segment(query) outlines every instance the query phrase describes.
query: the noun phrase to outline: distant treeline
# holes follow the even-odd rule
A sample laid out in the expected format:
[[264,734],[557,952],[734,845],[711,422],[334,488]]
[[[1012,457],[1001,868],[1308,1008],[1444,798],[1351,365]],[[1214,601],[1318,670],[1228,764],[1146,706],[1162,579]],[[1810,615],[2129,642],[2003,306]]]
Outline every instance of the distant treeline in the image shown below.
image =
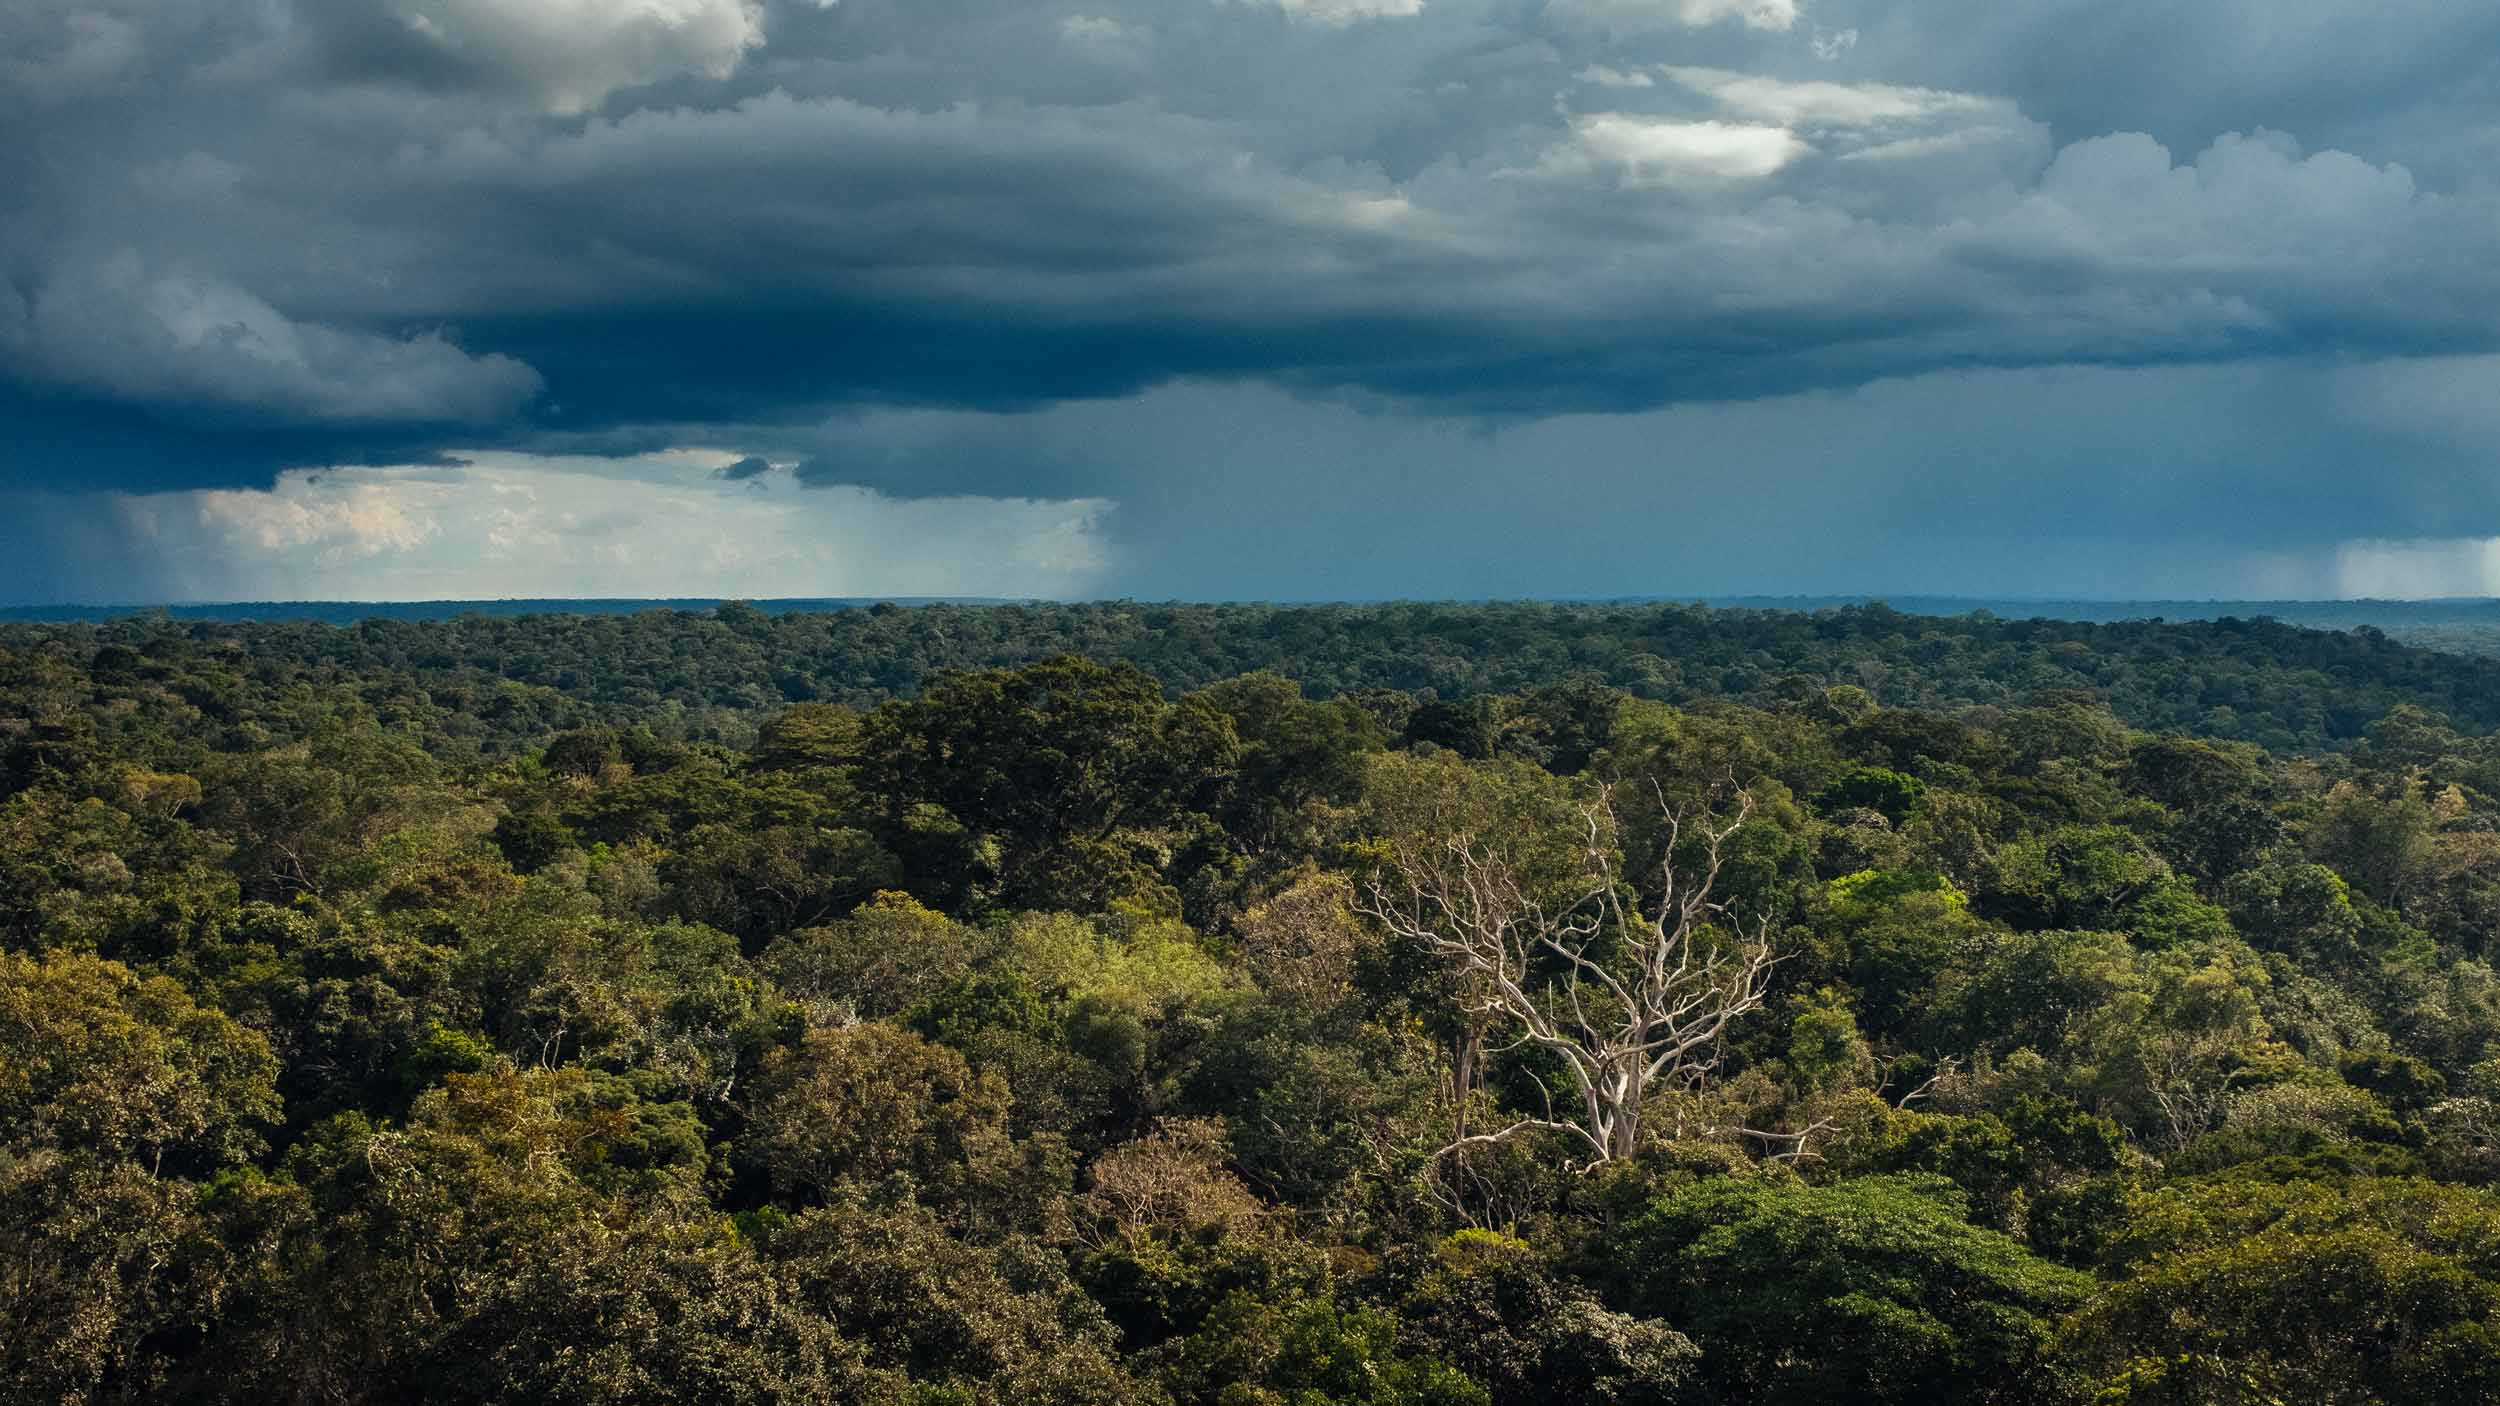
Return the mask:
[[[452,620],[463,616],[616,615],[660,611],[707,611],[729,602],[724,597],[677,598],[542,598],[371,602],[335,601],[207,602],[147,606],[67,604],[0,606],[0,621],[39,623],[98,622],[138,618],[225,622],[300,621],[349,626],[368,620]],[[883,603],[905,606],[939,603],[994,604],[1004,601],[986,598],[892,597],[784,598],[753,603],[770,614],[857,608]]]
[[[2100,623],[2264,619],[2321,629],[2351,630],[2370,627],[2415,644],[2439,635],[2477,643],[2476,653],[2500,651],[2500,598],[2298,600],[2007,598],[1896,594],[1852,595],[1645,596],[1575,599],[1555,603],[1623,607],[1672,604],[1810,613],[1846,607],[1880,605],[1914,615],[1952,617],[1971,615]],[[732,602],[728,597],[633,598],[629,597],[366,602],[317,600],[124,605],[68,604],[0,606],[0,620],[36,623],[93,622],[151,616],[190,621],[318,621],[346,627],[368,619],[451,620],[465,615],[632,614],[653,611],[707,611]],[[1015,604],[1010,598],[892,596],[759,598],[743,601],[770,615],[876,606]]]
[[2258,743],[2283,753],[2340,748],[2397,705],[2420,706],[2477,735],[2500,725],[2500,662],[2401,645],[2372,628],[2327,633],[2269,620],[2091,623],[1909,615],[1879,604],[1803,612],[1654,604],[1159,605],[1115,602],[1086,604],[926,605],[772,613],[736,602],[700,611],[364,620],[347,628],[307,621],[203,622],[148,615],[91,623],[0,625],[0,648],[85,660],[107,649],[158,661],[197,651],[246,653],[258,678],[392,695],[403,709],[440,711],[488,751],[536,741],[553,729],[619,717],[692,719],[693,734],[736,735],[741,717],[803,701],[863,706],[916,693],[940,671],[1022,665],[1067,652],[1142,666],[1174,694],[1259,669],[1295,678],[1318,699],[1382,688],[1452,699],[1589,679],[1658,701],[1775,704],[1846,684],[1887,706],[1937,710],[2012,706],[2059,694],[2088,694],[2133,726]]

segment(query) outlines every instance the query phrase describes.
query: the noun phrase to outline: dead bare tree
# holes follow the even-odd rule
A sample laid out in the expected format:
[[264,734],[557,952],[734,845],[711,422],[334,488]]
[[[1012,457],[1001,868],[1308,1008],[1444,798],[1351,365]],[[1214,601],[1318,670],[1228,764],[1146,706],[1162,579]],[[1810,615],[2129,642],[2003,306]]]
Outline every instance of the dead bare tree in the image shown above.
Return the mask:
[[[1686,812],[1664,805],[1665,846],[1655,903],[1639,908],[1622,881],[1613,841],[1617,826],[1610,793],[1603,792],[1583,810],[1586,883],[1550,900],[1530,891],[1499,841],[1468,833],[1396,848],[1368,888],[1361,910],[1439,959],[1457,979],[1462,1019],[1516,1032],[1516,1042],[1550,1052],[1568,1072],[1577,1110],[1519,1119],[1495,1131],[1459,1134],[1438,1156],[1540,1130],[1575,1136],[1594,1155],[1582,1168],[1635,1154],[1641,1145],[1643,1107],[1655,1089],[1696,1085],[1717,1065],[1721,1039],[1735,1020],[1762,1005],[1774,957],[1767,915],[1740,916],[1717,893],[1731,838],[1752,814],[1753,797],[1739,789],[1724,809],[1707,803]],[[1680,875],[1674,857],[1690,841],[1698,841],[1699,863]]]

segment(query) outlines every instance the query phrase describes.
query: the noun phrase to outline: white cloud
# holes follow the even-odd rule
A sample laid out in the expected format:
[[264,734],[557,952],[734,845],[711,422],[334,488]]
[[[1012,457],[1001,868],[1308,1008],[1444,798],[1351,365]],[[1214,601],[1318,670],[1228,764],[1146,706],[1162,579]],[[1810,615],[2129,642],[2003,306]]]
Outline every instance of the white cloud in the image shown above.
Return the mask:
[[1655,119],[1619,113],[1601,113],[1573,119],[1574,146],[1548,161],[1557,166],[1590,165],[1612,172],[1626,186],[1671,186],[1692,182],[1755,180],[1772,175],[1813,148],[1783,127],[1713,121],[1690,122]]
[[1422,12],[1425,0],[1272,0],[1292,18],[1330,26],[1340,27],[1368,20],[1411,17]]
[[1676,27],[1703,27],[1734,22],[1755,30],[1786,31],[1794,28],[1801,16],[1799,0],[1550,0],[1548,12],[1571,25],[1623,33],[1647,32]]
[[765,41],[761,0],[322,0],[336,11],[318,22],[337,24],[345,17],[395,27],[409,41],[474,79],[520,87],[559,114],[584,111],[617,89],[689,74],[724,78],[748,52]]
[[286,472],[268,490],[173,493],[116,499],[133,542],[171,592],[190,599],[471,599],[543,596],[824,596],[873,595],[1070,596],[1087,594],[1110,568],[1100,526],[1111,505],[1103,500],[893,499],[862,487],[802,487],[786,472],[730,483],[714,472],[742,456],[712,451],[676,451],[620,461],[480,452],[461,467],[337,468]]
[[449,492],[444,484],[354,481],[335,484],[322,491],[286,484],[283,491],[202,491],[191,498],[200,526],[236,545],[274,554],[311,550],[312,560],[325,567],[388,553],[406,553],[420,548],[438,533],[435,513]]
[[1793,82],[1762,75],[1702,67],[1664,66],[1659,71],[1686,89],[1711,97],[1722,108],[1742,116],[1787,126],[1855,128],[1929,121],[1950,116],[1984,112],[2011,112],[2008,104],[1987,97],[1927,88],[1815,81]]

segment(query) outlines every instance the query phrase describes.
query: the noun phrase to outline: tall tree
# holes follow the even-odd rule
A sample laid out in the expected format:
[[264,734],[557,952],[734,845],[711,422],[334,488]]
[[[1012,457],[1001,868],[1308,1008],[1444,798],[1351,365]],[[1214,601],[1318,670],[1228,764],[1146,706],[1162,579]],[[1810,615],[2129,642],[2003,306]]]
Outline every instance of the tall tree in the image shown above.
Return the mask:
[[[1724,809],[1667,813],[1667,859],[1659,868],[1656,899],[1645,906],[1627,893],[1614,843],[1617,818],[1603,793],[1579,815],[1587,884],[1572,900],[1556,905],[1530,888],[1503,838],[1458,831],[1421,844],[1394,847],[1367,895],[1365,911],[1463,977],[1464,1002],[1559,1063],[1580,1106],[1571,1112],[1522,1117],[1495,1131],[1463,1135],[1444,1151],[1541,1130],[1563,1133],[1586,1145],[1592,1164],[1631,1156],[1641,1148],[1643,1110],[1653,1090],[1695,1084],[1716,1067],[1722,1038],[1738,1018],[1762,1005],[1774,959],[1767,915],[1740,916],[1714,894],[1734,836],[1754,810],[1751,794],[1739,791]],[[1690,872],[1679,872],[1676,857],[1690,839],[1695,857]]]

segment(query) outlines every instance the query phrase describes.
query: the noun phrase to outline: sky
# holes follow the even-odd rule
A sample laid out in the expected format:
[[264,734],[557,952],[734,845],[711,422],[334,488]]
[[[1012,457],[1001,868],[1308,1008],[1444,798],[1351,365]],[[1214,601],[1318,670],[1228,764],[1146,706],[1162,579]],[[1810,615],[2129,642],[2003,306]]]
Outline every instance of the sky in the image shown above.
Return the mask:
[[934,595],[1274,599],[1834,593],[2256,598],[2500,595],[2500,7],[2447,0],[651,0],[8,0],[0,31],[0,603],[628,596]]

